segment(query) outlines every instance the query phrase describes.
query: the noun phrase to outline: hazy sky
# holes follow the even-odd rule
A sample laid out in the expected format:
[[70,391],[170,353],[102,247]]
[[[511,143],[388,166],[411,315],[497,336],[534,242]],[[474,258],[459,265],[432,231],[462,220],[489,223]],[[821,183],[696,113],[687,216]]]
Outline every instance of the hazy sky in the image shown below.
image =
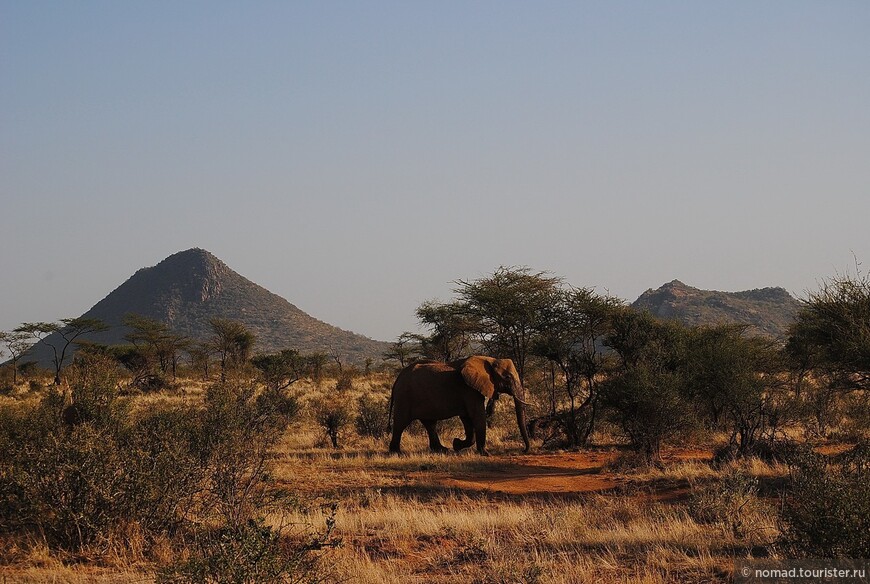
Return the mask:
[[779,285],[800,296],[820,280],[870,257],[870,1],[585,2],[406,2],[0,1],[0,331],[28,321],[78,316],[141,268],[191,246],[208,249],[240,273],[324,321],[386,341],[417,326],[413,311],[424,299],[450,299],[454,279],[483,277],[501,265],[525,265],[629,299],[675,278],[702,289],[737,290]]

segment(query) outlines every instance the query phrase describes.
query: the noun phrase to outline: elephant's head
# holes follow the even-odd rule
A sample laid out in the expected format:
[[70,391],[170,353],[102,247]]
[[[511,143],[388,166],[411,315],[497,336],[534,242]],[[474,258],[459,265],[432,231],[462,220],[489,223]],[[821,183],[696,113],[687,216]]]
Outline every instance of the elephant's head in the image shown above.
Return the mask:
[[472,356],[465,361],[461,369],[462,376],[466,383],[491,400],[496,399],[499,394],[504,393],[513,396],[517,421],[526,452],[530,449],[530,444],[523,406],[525,402],[525,392],[514,364],[511,359],[500,359],[484,356]]

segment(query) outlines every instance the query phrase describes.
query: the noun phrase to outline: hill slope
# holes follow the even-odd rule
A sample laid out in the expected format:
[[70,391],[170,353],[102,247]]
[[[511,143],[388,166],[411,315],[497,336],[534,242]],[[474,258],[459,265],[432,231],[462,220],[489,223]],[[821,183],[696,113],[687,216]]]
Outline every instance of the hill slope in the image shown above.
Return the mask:
[[726,292],[702,290],[688,286],[677,279],[654,290],[647,290],[632,305],[635,309],[647,311],[661,318],[677,320],[689,325],[740,324],[748,325],[750,333],[779,338],[784,338],[800,307],[800,303],[783,288],[773,287],[740,292]]
[[[211,336],[210,318],[223,318],[241,322],[256,335],[256,351],[263,352],[292,348],[305,352],[318,351],[335,351],[350,361],[358,362],[368,357],[377,357],[386,349],[387,344],[335,327],[310,316],[286,300],[238,274],[208,251],[195,248],[172,255],[155,266],[141,269],[82,316],[100,319],[112,327],[108,331],[88,336],[88,340],[106,344],[125,343],[124,337],[130,330],[121,324],[126,314],[139,314],[168,324],[171,330],[201,341]],[[50,364],[50,348],[37,345],[32,352],[31,359]]]

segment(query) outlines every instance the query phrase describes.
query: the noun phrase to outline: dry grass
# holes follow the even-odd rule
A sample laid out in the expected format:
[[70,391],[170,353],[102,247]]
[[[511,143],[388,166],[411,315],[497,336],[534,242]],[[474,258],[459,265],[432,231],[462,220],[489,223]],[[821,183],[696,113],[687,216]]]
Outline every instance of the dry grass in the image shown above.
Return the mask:
[[[536,458],[513,455],[519,445],[509,421],[494,428],[491,459],[471,453],[441,455],[429,454],[424,433],[406,433],[403,439],[404,457],[388,456],[385,438],[378,440],[345,434],[341,449],[332,449],[314,423],[304,418],[293,425],[275,453],[274,478],[300,495],[303,505],[289,516],[269,518],[275,523],[288,521],[317,528],[326,524],[329,503],[338,503],[335,533],[343,545],[323,552],[338,581],[361,583],[529,583],[572,584],[584,582],[728,582],[734,557],[749,556],[776,533],[736,534],[720,523],[698,521],[691,512],[691,485],[715,483],[728,469],[714,469],[706,459],[710,453],[673,452],[663,467],[636,471],[613,470],[597,463],[582,471],[605,477],[622,487],[599,492],[549,492],[509,493],[458,488],[451,481],[527,468],[541,473],[538,480],[558,485],[562,478],[554,461],[584,457],[585,453],[536,455],[545,467],[521,466]],[[0,582],[151,582],[149,570],[120,553],[100,567],[64,563],[37,542],[29,542],[10,553],[12,544],[1,545]],[[202,386],[187,391],[136,397],[136,408],[195,401],[202,396]],[[744,462],[743,472],[767,478],[785,475],[783,466]],[[382,379],[357,383],[345,398],[352,402],[364,392],[388,393]],[[301,383],[296,388],[304,405],[331,386],[329,381],[319,386]],[[770,509],[753,505],[754,521],[776,525]],[[443,442],[462,431],[459,424],[448,424],[441,431]],[[596,453],[601,460],[612,460],[618,453]],[[156,558],[159,549],[135,556]]]
[[[357,582],[541,582],[636,581],[659,582],[725,579],[731,563],[731,550],[741,543],[721,537],[714,527],[698,524],[680,509],[621,497],[596,496],[582,502],[497,502],[452,495],[424,501],[387,493],[364,501],[348,501],[339,512],[337,526],[345,545],[334,553],[336,572]],[[299,521],[318,523],[326,519],[322,512],[314,511],[295,518]]]

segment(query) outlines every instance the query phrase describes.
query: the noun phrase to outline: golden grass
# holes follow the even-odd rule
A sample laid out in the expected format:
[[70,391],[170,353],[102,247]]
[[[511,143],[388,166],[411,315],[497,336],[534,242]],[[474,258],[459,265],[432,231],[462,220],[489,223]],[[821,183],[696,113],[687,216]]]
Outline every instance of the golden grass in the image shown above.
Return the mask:
[[[745,555],[750,546],[759,544],[759,537],[738,537],[719,524],[705,524],[694,520],[683,503],[659,502],[641,494],[602,494],[575,498],[497,497],[434,488],[445,473],[460,475],[495,469],[504,464],[503,458],[439,455],[416,452],[401,458],[365,451],[316,456],[285,453],[280,466],[289,474],[295,465],[306,465],[308,472],[282,475],[288,482],[308,481],[307,491],[321,495],[328,493],[341,494],[335,532],[345,542],[330,558],[337,574],[354,582],[543,582],[556,584],[593,581],[614,582],[727,581],[735,553]],[[632,484],[665,480],[715,480],[720,474],[704,462],[687,461],[632,477]],[[316,507],[293,516],[291,521],[315,526],[325,524],[327,511]],[[750,465],[750,469],[766,475],[774,471],[768,465]],[[775,526],[772,516],[761,514],[756,521]],[[419,487],[434,487],[419,495]]]
[[[709,526],[697,524],[683,511],[658,505],[648,506],[626,498],[594,497],[584,502],[497,502],[453,496],[427,501],[393,495],[382,495],[362,506],[353,503],[340,509],[336,524],[345,545],[331,557],[338,574],[360,582],[408,582],[423,581],[464,582],[623,582],[634,581],[665,582],[702,576],[706,581],[723,579],[731,562],[726,547],[740,543],[724,539]],[[321,510],[295,517],[298,522],[322,523],[326,516]]]
[[[472,453],[440,455],[429,453],[425,433],[405,432],[402,457],[387,455],[387,439],[360,438],[352,430],[343,435],[340,449],[329,448],[323,432],[305,417],[291,427],[275,452],[274,479],[298,493],[306,505],[288,515],[269,517],[274,524],[294,523],[322,530],[329,514],[329,503],[338,503],[334,534],[343,541],[340,547],[321,552],[336,580],[363,584],[400,583],[538,583],[555,584],[645,582],[729,582],[732,559],[750,554],[751,547],[771,540],[776,531],[738,535],[721,524],[698,522],[690,512],[692,484],[712,484],[732,468],[717,469],[697,457],[673,457],[662,467],[630,472],[595,468],[589,472],[604,474],[626,488],[597,493],[510,494],[462,490],[444,479],[472,477],[514,469],[528,457],[504,455],[518,447],[510,422],[497,426],[492,433],[493,457],[485,458]],[[139,563],[143,557],[157,558],[160,550],[119,552],[103,562],[108,567],[70,566],[53,556],[43,545],[33,542],[0,562],[0,582],[40,583],[45,582],[152,582],[149,568]],[[200,400],[204,387],[197,386],[184,393],[170,392],[134,398],[138,408]],[[742,464],[742,471],[760,477],[784,476],[786,467],[752,461]],[[358,383],[346,397],[352,403],[362,392],[388,392],[381,380]],[[308,383],[297,384],[304,403],[330,388],[327,381],[319,387]],[[763,506],[752,506],[758,523],[775,526],[774,512]],[[446,444],[462,431],[455,422],[441,429],[442,442]],[[550,480],[558,482],[560,474],[554,473]]]

